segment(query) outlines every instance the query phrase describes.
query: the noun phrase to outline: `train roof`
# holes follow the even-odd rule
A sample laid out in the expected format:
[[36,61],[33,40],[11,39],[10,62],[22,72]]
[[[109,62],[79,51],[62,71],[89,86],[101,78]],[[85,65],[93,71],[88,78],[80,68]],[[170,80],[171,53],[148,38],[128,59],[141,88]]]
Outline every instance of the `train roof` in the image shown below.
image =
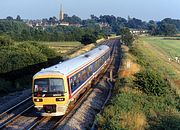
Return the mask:
[[79,68],[89,63],[94,60],[98,57],[105,53],[105,52],[109,50],[109,47],[106,45],[101,45],[96,48],[86,53],[80,55],[76,57],[65,61],[58,64],[52,66],[45,69],[43,69],[34,75],[36,76],[44,74],[50,74],[50,73],[66,75],[66,76],[70,74]]

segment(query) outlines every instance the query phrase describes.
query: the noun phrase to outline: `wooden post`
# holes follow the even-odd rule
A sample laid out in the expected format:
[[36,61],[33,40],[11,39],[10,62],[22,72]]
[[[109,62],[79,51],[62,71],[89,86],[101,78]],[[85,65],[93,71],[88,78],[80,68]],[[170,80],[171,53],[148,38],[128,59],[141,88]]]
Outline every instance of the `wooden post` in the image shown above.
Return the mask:
[[113,72],[111,68],[110,73],[110,80],[112,83],[113,79]]
[[126,62],[127,68],[128,69],[132,68],[131,67],[131,63],[132,62],[128,61]]

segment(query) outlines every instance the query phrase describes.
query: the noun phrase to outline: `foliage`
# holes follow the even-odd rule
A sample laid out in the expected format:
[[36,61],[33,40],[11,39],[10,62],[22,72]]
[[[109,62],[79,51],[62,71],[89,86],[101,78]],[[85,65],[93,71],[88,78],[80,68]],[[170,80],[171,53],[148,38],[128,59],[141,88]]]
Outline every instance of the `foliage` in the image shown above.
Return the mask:
[[179,32],[180,30],[180,20],[168,18],[166,18],[161,21],[161,22],[173,25],[175,25],[176,28]]
[[[56,17],[51,17],[48,19],[42,19],[43,26],[44,25],[50,25],[47,27],[38,27],[37,28],[35,24],[32,24],[33,28],[28,26],[24,23],[19,15],[18,15],[16,19],[14,19],[10,16],[9,16],[5,19],[0,20],[0,33],[9,35],[13,40],[20,41],[32,40],[45,41],[81,41],[82,36],[86,34],[86,28],[90,28],[94,30],[92,34],[89,35],[93,34],[97,37],[102,36],[104,37],[109,35],[113,33],[119,34],[119,30],[126,27],[129,28],[140,30],[145,29],[147,29],[151,35],[161,35],[170,36],[175,35],[179,30],[180,32],[180,20],[176,20],[168,18],[165,19],[159,22],[156,22],[152,20],[148,22],[145,22],[139,19],[135,18],[130,18],[129,16],[128,20],[125,19],[120,17],[116,17],[112,15],[102,15],[98,17],[93,15],[91,15],[91,19],[81,20],[78,16],[72,15],[74,16],[69,16],[65,14],[63,22],[67,22],[71,24],[73,26],[55,26],[60,23]],[[30,20],[33,23],[35,22],[31,20]]]
[[132,56],[133,60],[137,59],[141,66],[142,71],[136,74],[135,73],[135,77],[126,78],[118,77],[114,86],[113,91],[112,97],[102,113],[98,115],[96,119],[99,129],[126,129],[130,130],[139,129],[137,130],[148,129],[153,130],[166,129],[168,130],[173,129],[178,130],[180,121],[179,110],[179,96],[170,88],[169,81],[170,81],[168,77],[168,82],[164,79],[164,75],[165,71],[158,63],[156,55],[152,55],[158,51],[153,48],[153,53],[150,51],[152,48],[148,46],[144,46],[144,41],[139,41],[134,45],[138,46],[132,46],[131,51]]
[[92,43],[95,43],[97,39],[96,39],[95,35],[91,34],[86,34],[82,36],[81,43],[85,45]]
[[26,47],[27,47],[29,43],[31,47],[32,46],[33,46],[39,49],[40,52],[48,58],[51,59],[49,58],[53,58],[57,56],[57,54],[54,50],[49,48],[48,46],[41,44],[40,44],[36,42],[27,42],[23,44],[20,44]]
[[[180,75],[178,72],[179,66],[175,67],[174,66],[174,58],[177,56],[179,56],[180,48],[179,44],[179,40],[167,40],[161,37],[142,37],[135,41],[135,45],[134,43],[133,46],[130,51],[131,53],[132,54],[137,57],[136,60],[139,64],[146,68],[153,68],[156,72],[160,74],[172,84],[174,84],[171,80],[179,80]],[[169,57],[172,60],[168,62],[167,62],[168,60]],[[178,89],[178,85],[177,83],[177,87]]]
[[146,22],[143,22],[142,20],[134,18],[129,18],[128,20],[127,27],[131,28],[142,29],[146,29],[147,27],[147,26]]
[[157,33],[156,34],[157,26],[158,26],[155,21],[151,20],[150,20],[147,26],[148,26],[148,30],[150,35],[156,35]]
[[[20,21],[12,20],[0,20],[0,33],[2,33],[10,36],[12,39],[17,40],[26,40],[20,35],[24,33],[22,32],[25,32],[26,29],[26,32],[30,32],[29,33],[33,31],[33,29],[27,26],[24,22]],[[27,37],[29,37],[28,34]]]
[[0,36],[0,48],[2,46],[6,46],[13,45],[14,44],[10,37],[8,36]]
[[180,20],[174,20],[167,18],[161,21],[156,23],[156,22],[152,20],[150,22],[149,20],[148,27],[149,33],[152,35],[156,35],[169,36],[173,36],[178,32],[176,31],[180,30]]
[[149,129],[152,130],[163,130],[161,129],[168,130],[179,130],[180,128],[180,124],[179,126],[180,122],[180,118],[179,115],[175,114],[166,114],[162,115],[162,113],[157,120],[156,118],[156,123],[151,125]]
[[20,44],[15,45],[5,46],[0,47],[0,73],[3,73],[8,72],[14,70],[16,70],[25,67],[29,65],[40,63],[46,61],[47,61],[48,58],[52,58],[57,56],[57,54],[53,51],[47,47],[42,45],[38,45],[37,43],[25,42]]
[[[84,36],[90,35],[88,36],[91,37],[91,36],[95,39],[100,38],[98,37],[103,37],[107,31],[106,29],[99,29],[101,28],[97,25],[95,26],[91,26],[80,28],[81,27],[71,26],[51,26],[44,28],[46,29],[40,28],[32,28],[28,26],[23,22],[19,20],[15,21],[16,20],[0,20],[0,33],[8,35],[14,40],[17,41],[25,41],[29,40],[44,41],[84,41]],[[50,18],[49,22],[55,22],[54,18]],[[74,17],[76,16],[73,16],[74,20],[75,19]]]
[[20,15],[17,15],[16,19],[17,21],[21,21],[21,19]]
[[[137,94],[130,91],[128,92],[122,92],[119,94],[113,97],[110,102],[105,108],[103,114],[97,116],[98,126],[103,129],[115,129],[113,130],[120,129],[127,129],[131,130],[136,129],[147,129],[149,124],[155,127],[159,126],[151,122],[147,122],[149,119],[149,121],[154,120],[158,120],[164,123],[163,118],[158,114],[163,113],[173,114],[172,110],[173,110],[178,106],[178,102],[174,100],[174,98],[167,96],[163,98],[163,97],[152,96],[148,96],[144,94]],[[174,126],[174,128],[178,128],[179,127],[175,125],[178,120],[177,118],[176,121],[167,122],[170,123],[168,124]],[[173,119],[176,116],[172,116]],[[160,126],[164,128],[166,127]]]
[[[131,34],[129,29],[127,28],[122,28],[121,30],[120,28],[120,33],[122,42],[126,44],[127,46],[131,46],[133,42],[134,39],[132,34]],[[118,33],[118,35],[119,35],[119,34]]]
[[[4,46],[0,46],[0,77],[0,95],[2,96],[10,92],[21,90],[25,88],[30,87],[32,76],[34,74],[38,71],[43,67],[46,67],[51,64],[52,66],[52,63],[61,60],[59,56],[56,52],[44,45],[36,43],[37,42],[21,42],[23,43],[10,44]],[[57,56],[57,60],[55,59]]]
[[63,21],[67,22],[71,24],[80,24],[81,22],[81,18],[77,17],[79,16],[74,15],[71,17],[66,14],[63,16],[65,16]]
[[168,82],[163,79],[161,75],[154,71],[149,69],[147,69],[143,71],[135,74],[136,79],[134,81],[134,85],[138,87],[139,89],[143,91],[147,94],[150,95],[161,96],[166,94],[169,87]]
[[160,35],[169,36],[173,36],[177,33],[176,28],[177,27],[173,24],[170,24],[161,22],[159,25],[156,33]]

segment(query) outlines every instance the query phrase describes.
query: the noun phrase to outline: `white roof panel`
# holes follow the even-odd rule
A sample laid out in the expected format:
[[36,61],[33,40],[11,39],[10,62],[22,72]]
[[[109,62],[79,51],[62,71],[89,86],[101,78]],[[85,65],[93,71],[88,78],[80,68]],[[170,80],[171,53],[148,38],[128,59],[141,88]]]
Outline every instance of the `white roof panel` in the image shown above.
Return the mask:
[[94,59],[98,57],[108,50],[110,48],[106,45],[102,45],[88,52],[71,59],[68,60],[55,65],[47,68],[45,69],[43,69],[37,73],[36,74],[35,76],[43,74],[55,73],[59,73],[64,75],[68,75],[79,68],[80,67],[90,62]]

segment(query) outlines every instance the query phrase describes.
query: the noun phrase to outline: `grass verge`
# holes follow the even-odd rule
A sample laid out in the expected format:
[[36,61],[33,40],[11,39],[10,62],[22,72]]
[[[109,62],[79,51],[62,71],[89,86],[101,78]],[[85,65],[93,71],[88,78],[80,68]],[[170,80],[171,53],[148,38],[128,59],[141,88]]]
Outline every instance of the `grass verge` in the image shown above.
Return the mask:
[[[139,39],[130,51],[128,51],[127,47],[122,46],[124,52],[123,59],[121,67],[119,71],[119,76],[115,84],[113,92],[113,96],[104,110],[102,114],[98,115],[96,119],[98,123],[99,129],[108,129],[115,130],[119,129],[136,130],[142,130],[146,129],[153,130],[157,130],[161,129],[172,130],[170,129],[176,130],[180,129],[179,96],[176,89],[172,86],[172,79],[177,76],[176,74],[172,76],[167,76],[166,72],[171,72],[175,70],[170,67],[166,66],[164,59],[159,61],[160,57],[156,55],[157,52],[152,53],[152,48],[148,47],[144,43],[143,39]],[[137,84],[137,80],[142,79],[143,84]],[[166,68],[162,68],[161,64],[162,65],[167,67]],[[141,74],[140,77],[136,76],[137,74]],[[147,91],[143,90],[146,88]]]

